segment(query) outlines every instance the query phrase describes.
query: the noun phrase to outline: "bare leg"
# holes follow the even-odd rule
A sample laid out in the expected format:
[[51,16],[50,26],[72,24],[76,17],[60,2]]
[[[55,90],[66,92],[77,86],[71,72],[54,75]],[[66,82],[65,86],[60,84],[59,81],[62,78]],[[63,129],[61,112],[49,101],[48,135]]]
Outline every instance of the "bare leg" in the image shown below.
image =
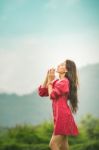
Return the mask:
[[66,136],[64,136],[64,138],[61,144],[60,149],[61,150],[69,150],[68,137]]
[[57,136],[53,135],[52,136],[52,137],[50,141],[49,146],[51,150],[59,150],[59,145],[57,140],[58,140]]
[[[66,148],[66,145],[65,144],[66,144],[66,138],[64,137],[64,135],[52,135],[52,137],[50,141],[49,146],[51,148],[51,150],[60,150],[60,147],[64,148],[64,144]],[[65,149],[62,149],[62,150],[65,150]],[[64,138],[65,138],[65,139]],[[66,150],[67,150],[67,149]]]

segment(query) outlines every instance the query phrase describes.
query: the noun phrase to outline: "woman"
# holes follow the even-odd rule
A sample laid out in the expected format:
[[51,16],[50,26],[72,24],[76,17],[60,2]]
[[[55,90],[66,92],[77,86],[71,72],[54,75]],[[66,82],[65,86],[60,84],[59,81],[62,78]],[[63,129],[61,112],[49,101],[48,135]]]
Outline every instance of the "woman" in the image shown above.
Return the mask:
[[78,103],[77,90],[78,84],[77,71],[75,63],[71,60],[67,60],[60,64],[59,64],[56,71],[59,73],[59,79],[55,79],[55,69],[53,68],[48,71],[46,78],[43,84],[38,87],[38,92],[40,96],[49,96],[52,101],[53,115],[54,128],[51,140],[50,141],[49,146],[51,149],[52,150],[67,150],[69,149],[68,138],[69,135],[76,136],[80,133],[79,132],[73,116],[73,112],[75,114],[77,111],[78,107]]

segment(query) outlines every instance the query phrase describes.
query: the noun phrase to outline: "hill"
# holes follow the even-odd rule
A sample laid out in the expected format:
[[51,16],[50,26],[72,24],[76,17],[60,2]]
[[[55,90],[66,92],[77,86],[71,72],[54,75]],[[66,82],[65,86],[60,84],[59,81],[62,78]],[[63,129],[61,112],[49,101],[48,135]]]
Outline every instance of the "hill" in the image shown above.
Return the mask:
[[[32,94],[20,96],[15,94],[11,94],[1,93],[0,96],[0,126],[13,126],[17,124],[24,124],[28,123],[33,124],[37,124],[43,122],[44,120],[48,120],[52,118],[52,114],[51,101],[48,97],[43,97],[38,96],[37,90],[36,90],[31,93]],[[79,77],[80,87],[78,92],[79,100],[79,109],[78,113],[75,117],[76,120],[79,121],[81,117],[82,116],[87,113],[90,113],[95,116],[99,117],[99,93],[98,89],[99,85],[99,64],[94,64],[92,65],[88,65],[84,67],[79,69]]]

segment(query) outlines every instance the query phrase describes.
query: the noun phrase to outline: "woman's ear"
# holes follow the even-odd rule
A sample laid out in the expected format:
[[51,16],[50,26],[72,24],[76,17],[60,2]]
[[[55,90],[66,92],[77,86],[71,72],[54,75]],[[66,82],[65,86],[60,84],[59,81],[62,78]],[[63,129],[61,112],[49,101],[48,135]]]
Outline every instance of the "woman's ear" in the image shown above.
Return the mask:
[[65,71],[68,72],[67,68],[65,68]]
[[69,71],[65,70],[65,73]]

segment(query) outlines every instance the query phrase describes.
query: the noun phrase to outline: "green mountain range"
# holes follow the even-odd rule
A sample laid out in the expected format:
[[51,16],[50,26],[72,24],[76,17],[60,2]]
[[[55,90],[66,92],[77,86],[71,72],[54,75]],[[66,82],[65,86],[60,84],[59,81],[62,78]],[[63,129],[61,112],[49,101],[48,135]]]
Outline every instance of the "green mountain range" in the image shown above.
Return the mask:
[[[47,97],[42,97],[38,96],[37,89],[30,94],[21,96],[14,94],[1,93],[0,96],[0,126],[6,127],[7,126],[14,126],[17,124],[37,124],[42,122],[46,120],[52,119],[52,111],[51,100]],[[98,89],[99,85],[99,64],[91,64],[93,65],[88,65],[84,67],[79,69],[79,82],[80,84],[78,92],[79,102],[79,109],[77,115],[75,115],[75,119],[78,121],[80,120],[81,116],[82,116],[87,113],[90,113],[95,116],[99,117],[99,93]]]

